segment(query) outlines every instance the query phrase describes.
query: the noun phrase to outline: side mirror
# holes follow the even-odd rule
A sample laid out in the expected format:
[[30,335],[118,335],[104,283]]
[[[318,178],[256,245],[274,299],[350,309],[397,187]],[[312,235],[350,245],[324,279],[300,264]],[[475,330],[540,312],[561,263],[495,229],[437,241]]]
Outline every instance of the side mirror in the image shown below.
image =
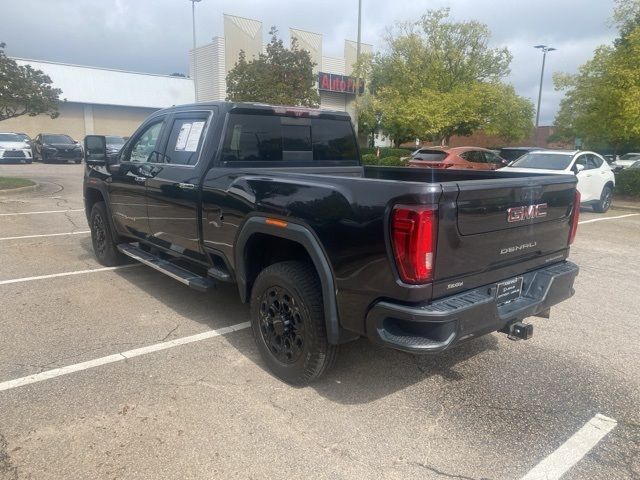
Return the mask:
[[579,173],[585,169],[585,166],[581,164],[575,164],[574,167],[576,175],[578,173]]
[[107,163],[106,137],[98,135],[89,135],[84,138],[84,159],[86,164],[99,166],[108,164]]

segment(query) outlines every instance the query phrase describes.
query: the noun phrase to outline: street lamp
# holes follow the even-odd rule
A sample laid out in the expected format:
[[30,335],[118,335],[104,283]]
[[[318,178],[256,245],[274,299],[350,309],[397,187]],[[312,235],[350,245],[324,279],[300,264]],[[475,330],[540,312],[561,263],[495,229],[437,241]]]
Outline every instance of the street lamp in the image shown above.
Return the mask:
[[193,45],[193,74],[194,92],[195,102],[198,102],[197,80],[196,65],[197,62],[196,57],[196,34],[195,11],[195,4],[203,0],[189,0],[192,4],[192,23]]
[[537,106],[535,128],[536,126],[536,144],[537,142],[537,132],[539,124],[539,120],[541,100],[543,83],[545,63],[546,59],[546,53],[557,50],[556,48],[551,47],[544,45],[537,45],[533,48],[539,49],[543,52],[543,56],[541,72],[540,78],[539,93]]
[[[358,18],[357,35],[356,58],[356,63],[357,67],[356,72],[356,100],[358,99],[360,88],[360,81],[361,67],[360,63],[361,47],[361,22],[362,4],[362,0],[358,0]],[[356,129],[358,126],[359,116],[357,108],[357,104],[354,116],[355,116],[355,122]]]

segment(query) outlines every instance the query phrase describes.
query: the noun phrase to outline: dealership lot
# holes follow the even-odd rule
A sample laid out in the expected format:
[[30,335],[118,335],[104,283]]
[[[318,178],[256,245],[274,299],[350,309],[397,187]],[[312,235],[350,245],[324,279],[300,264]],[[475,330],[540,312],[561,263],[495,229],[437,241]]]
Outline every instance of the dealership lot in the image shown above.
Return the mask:
[[[548,458],[544,468],[569,469],[563,479],[640,477],[640,337],[637,318],[640,277],[640,212],[613,210],[602,216],[584,210],[572,258],[581,268],[574,297],[553,309],[551,319],[532,319],[536,331],[531,341],[514,343],[501,334],[489,335],[436,357],[419,357],[377,348],[363,340],[342,347],[336,368],[312,387],[294,388],[277,381],[263,367],[246,324],[248,312],[232,286],[220,285],[212,295],[200,294],[142,265],[104,271],[94,259],[82,204],[80,165],[0,165],[0,175],[28,176],[42,185],[37,191],[0,197],[0,478],[429,478],[494,479],[541,478],[539,463]],[[561,446],[575,437],[573,456]],[[601,433],[589,436],[585,427],[588,423]]]

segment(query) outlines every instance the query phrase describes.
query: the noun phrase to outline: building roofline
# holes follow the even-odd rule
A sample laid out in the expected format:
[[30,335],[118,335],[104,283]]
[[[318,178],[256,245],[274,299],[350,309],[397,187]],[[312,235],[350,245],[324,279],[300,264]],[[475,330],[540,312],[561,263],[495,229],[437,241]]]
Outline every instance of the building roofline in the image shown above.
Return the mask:
[[76,64],[46,60],[24,58],[20,57],[8,57],[14,60],[29,62],[35,62],[42,63],[75,67],[115,72],[148,76],[156,76],[158,77],[192,81],[193,79],[189,77],[181,77],[164,74],[160,74],[125,70],[85,65]]

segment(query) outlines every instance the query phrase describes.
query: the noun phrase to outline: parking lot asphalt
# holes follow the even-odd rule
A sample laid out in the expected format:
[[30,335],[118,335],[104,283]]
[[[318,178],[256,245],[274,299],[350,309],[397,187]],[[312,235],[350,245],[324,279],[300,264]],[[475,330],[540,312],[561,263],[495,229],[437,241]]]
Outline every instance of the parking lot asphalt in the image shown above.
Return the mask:
[[[41,184],[35,191],[0,197],[0,479],[119,478],[322,478],[331,479],[394,478],[520,479],[546,458],[556,459],[555,452],[600,413],[618,423],[564,474],[563,479],[640,479],[640,336],[638,325],[640,270],[640,215],[614,209],[602,216],[584,210],[571,259],[581,267],[574,297],[553,309],[551,319],[531,318],[536,330],[532,340],[515,342],[496,332],[438,356],[416,356],[374,347],[366,339],[342,346],[335,369],[314,385],[295,389],[275,379],[264,369],[248,328],[217,336],[207,334],[248,321],[248,307],[240,303],[235,287],[221,284],[212,294],[200,294],[142,265],[103,271],[93,257],[87,224],[82,210],[81,165],[0,165],[0,175],[28,176]],[[24,385],[1,389],[6,382],[146,347],[143,354],[122,356],[112,361]],[[203,333],[208,338],[156,351],[151,347]]]

